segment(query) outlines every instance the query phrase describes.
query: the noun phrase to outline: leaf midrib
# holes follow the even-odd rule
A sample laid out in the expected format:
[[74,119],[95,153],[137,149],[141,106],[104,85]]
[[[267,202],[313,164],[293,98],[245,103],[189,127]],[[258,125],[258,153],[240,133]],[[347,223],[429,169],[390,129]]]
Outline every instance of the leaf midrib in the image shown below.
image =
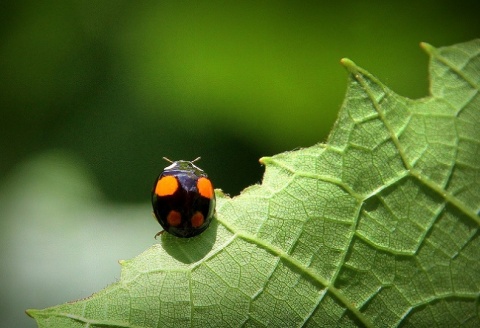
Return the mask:
[[[355,78],[363,87],[379,116],[382,122],[385,126],[394,144],[405,167],[410,174],[410,175],[429,188],[444,199],[448,203],[452,204],[456,208],[479,226],[480,226],[480,217],[464,203],[457,198],[451,193],[447,191],[436,183],[426,177],[422,176],[420,172],[410,165],[404,150],[401,144],[381,109],[379,104],[375,99],[362,76],[365,75],[375,83],[382,88],[383,92],[388,95],[389,91],[385,89],[385,88],[381,82],[367,72],[357,66],[350,61],[348,61],[346,66]],[[458,75],[462,77],[464,75]],[[353,74],[355,72],[358,74]]]

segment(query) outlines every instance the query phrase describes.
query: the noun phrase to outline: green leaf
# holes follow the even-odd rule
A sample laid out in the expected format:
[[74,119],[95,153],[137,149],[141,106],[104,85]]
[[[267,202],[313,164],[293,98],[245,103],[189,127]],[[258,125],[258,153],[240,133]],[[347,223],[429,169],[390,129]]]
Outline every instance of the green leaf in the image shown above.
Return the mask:
[[370,74],[347,59],[341,61],[350,73],[347,95],[328,143],[260,159],[267,167],[262,184],[249,187],[238,196],[230,199],[218,191],[217,219],[205,233],[193,239],[179,239],[167,234],[162,235],[161,241],[134,259],[122,262],[121,280],[86,299],[42,310],[27,310],[41,327],[62,326],[90,327],[231,326],[429,326],[480,326],[479,309],[480,283],[480,132],[480,40],[437,49],[427,44],[421,44],[430,56],[431,96],[417,100],[410,100],[395,94]]

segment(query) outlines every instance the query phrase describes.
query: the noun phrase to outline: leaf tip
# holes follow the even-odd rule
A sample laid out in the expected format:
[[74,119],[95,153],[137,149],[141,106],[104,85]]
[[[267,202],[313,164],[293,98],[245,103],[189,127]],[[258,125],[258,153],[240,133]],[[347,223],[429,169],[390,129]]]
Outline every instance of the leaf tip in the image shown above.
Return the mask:
[[435,47],[434,47],[431,45],[425,42],[421,42],[420,45],[420,46],[426,53],[430,55],[435,51]]
[[259,160],[259,162],[260,164],[265,166],[266,165],[270,163],[271,161],[271,157],[261,157]]
[[229,196],[229,195],[225,193],[222,189],[217,188],[216,187],[215,192],[216,197],[221,197],[225,198]]
[[38,311],[34,309],[28,309],[26,310],[25,311],[25,312],[29,317],[34,318],[35,311],[36,312]]
[[351,60],[347,58],[342,58],[340,61],[340,62],[349,72],[354,73],[358,72],[358,68],[356,64]]

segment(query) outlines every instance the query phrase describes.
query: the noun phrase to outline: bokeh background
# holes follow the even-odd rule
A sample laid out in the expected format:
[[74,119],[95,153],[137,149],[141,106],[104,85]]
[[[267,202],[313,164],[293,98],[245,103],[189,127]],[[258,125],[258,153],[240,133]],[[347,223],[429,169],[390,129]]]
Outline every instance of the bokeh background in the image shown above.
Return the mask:
[[35,322],[24,314],[25,308],[43,308],[87,296],[119,278],[120,268],[116,261],[136,256],[155,242],[153,235],[161,228],[151,216],[149,198],[154,179],[167,164],[161,157],[191,160],[201,155],[198,165],[207,171],[217,187],[235,196],[247,186],[261,181],[263,169],[257,158],[325,141],[334,122],[346,89],[347,73],[338,63],[346,56],[371,72],[399,94],[418,99],[428,94],[427,57],[418,46],[421,40],[440,47],[480,37],[478,1],[359,2],[311,3],[287,1],[237,2],[211,1],[1,1],[0,6],[0,258],[0,317],[4,327],[35,327]]

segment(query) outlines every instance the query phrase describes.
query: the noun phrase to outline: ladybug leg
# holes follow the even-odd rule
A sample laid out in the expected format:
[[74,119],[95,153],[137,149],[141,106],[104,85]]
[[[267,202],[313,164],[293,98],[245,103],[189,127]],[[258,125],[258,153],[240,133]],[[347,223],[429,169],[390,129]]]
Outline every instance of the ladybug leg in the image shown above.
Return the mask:
[[166,230],[161,230],[163,231],[159,231],[154,237],[156,240],[158,236],[162,235],[165,231]]

